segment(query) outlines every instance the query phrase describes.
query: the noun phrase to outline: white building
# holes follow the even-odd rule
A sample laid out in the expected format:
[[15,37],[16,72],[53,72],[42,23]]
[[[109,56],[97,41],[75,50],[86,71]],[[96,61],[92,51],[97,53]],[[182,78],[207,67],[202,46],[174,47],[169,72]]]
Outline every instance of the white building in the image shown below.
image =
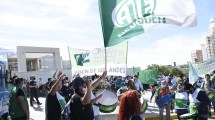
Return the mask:
[[194,63],[198,62],[202,62],[203,60],[202,50],[193,50],[191,53],[192,62]]
[[206,45],[205,44],[201,44],[202,55],[203,57],[203,61],[205,61],[209,58],[207,56],[207,52]]
[[208,32],[206,39],[206,46],[208,59],[214,57],[215,55],[215,18],[211,18],[210,20]]
[[18,46],[17,49],[17,54],[12,56],[8,57],[8,66],[10,70],[21,72],[34,71],[42,71],[51,70],[62,69],[62,61],[60,56],[60,52],[59,48],[54,48],[40,47]]

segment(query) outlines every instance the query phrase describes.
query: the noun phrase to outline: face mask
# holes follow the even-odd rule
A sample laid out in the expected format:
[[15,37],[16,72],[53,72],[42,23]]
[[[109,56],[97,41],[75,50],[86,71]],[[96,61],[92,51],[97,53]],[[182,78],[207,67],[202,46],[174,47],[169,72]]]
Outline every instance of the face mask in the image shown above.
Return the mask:
[[65,84],[63,85],[67,87],[70,85],[67,83]]

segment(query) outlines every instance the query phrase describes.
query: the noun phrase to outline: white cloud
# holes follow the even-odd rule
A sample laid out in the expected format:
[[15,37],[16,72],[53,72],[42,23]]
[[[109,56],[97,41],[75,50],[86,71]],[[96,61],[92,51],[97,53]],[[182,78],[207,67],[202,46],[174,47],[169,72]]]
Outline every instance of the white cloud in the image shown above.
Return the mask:
[[83,16],[83,15],[88,9],[91,4],[92,0],[86,0],[88,1],[84,0],[38,0],[39,2],[44,3],[51,6],[52,7],[56,7],[61,9],[65,12],[74,17],[79,17]]
[[4,13],[0,12],[0,20],[1,24],[15,27],[20,28],[26,28],[43,29],[52,29],[57,27],[56,25],[59,21],[61,19],[57,19],[41,18],[43,17],[39,18],[34,18],[25,16],[17,15],[9,13]]
[[[192,50],[201,49],[200,46],[200,44],[205,43],[204,38],[206,38],[202,35],[195,35],[197,36],[189,35],[175,35],[177,36],[172,36],[160,39],[155,42],[150,42],[150,44],[148,46],[144,45],[142,47],[134,48],[130,48],[128,53],[128,66],[140,66],[144,68],[148,65],[153,64],[169,65],[173,65],[173,62],[176,62],[176,64],[185,64],[188,62],[186,61],[191,61],[191,52]],[[136,43],[134,44],[138,44],[140,43]],[[133,44],[135,43],[130,43]]]
[[[60,48],[62,57],[68,60],[68,56],[67,45],[68,46],[84,49],[88,49],[99,48],[103,47],[103,40],[102,35],[97,1],[89,0],[34,0],[30,1],[22,0],[1,0],[0,4],[3,8],[0,9],[0,38],[1,47],[11,49],[16,49],[16,46],[27,46],[50,47],[56,47]],[[132,42],[129,42],[128,57],[128,66],[140,66],[144,67],[149,64],[162,64],[166,65],[175,62],[178,64],[185,64],[186,62],[191,60],[191,51],[196,49],[200,49],[200,44],[205,43],[203,35],[198,33],[200,31],[193,35],[185,34],[187,35],[166,36],[162,38],[155,36],[161,33],[167,29],[172,28],[172,26],[161,26],[160,31],[155,34],[147,34],[132,38]],[[171,34],[177,34],[177,32],[172,29]],[[141,41],[147,41],[143,38],[148,38],[149,38],[147,43]],[[190,31],[187,33],[191,33]],[[140,37],[145,36],[142,38]]]

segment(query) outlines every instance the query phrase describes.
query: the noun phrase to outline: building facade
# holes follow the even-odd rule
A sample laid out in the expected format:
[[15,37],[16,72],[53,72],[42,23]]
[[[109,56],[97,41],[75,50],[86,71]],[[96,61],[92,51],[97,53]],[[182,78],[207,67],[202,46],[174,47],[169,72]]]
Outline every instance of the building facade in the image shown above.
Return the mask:
[[202,50],[193,50],[191,53],[192,62],[195,63],[204,61],[203,60]]
[[7,58],[8,64],[8,69],[12,70],[13,71],[23,72],[32,71],[43,71],[57,69],[62,69],[62,61],[60,56],[60,52],[59,48],[38,47],[23,46],[17,46],[17,54],[9,57]]
[[201,44],[202,55],[203,57],[203,61],[206,61],[208,59],[206,45],[205,44]]
[[214,57],[215,55],[215,18],[211,18],[210,20],[208,32],[206,39],[206,43],[207,55],[208,59]]

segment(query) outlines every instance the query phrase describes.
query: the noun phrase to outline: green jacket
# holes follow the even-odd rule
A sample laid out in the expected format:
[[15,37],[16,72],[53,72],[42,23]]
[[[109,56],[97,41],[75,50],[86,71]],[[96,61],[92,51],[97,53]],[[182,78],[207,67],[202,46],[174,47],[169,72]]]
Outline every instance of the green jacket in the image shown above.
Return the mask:
[[[20,88],[14,87],[11,92],[11,96],[10,100],[9,111],[11,118],[16,118],[26,116],[26,113],[24,112],[19,104],[18,98],[17,97],[17,93],[19,89],[22,89]],[[29,107],[26,94],[25,94],[23,90],[24,95],[23,98],[24,96],[24,101],[26,106],[27,106],[28,111],[29,111]]]

